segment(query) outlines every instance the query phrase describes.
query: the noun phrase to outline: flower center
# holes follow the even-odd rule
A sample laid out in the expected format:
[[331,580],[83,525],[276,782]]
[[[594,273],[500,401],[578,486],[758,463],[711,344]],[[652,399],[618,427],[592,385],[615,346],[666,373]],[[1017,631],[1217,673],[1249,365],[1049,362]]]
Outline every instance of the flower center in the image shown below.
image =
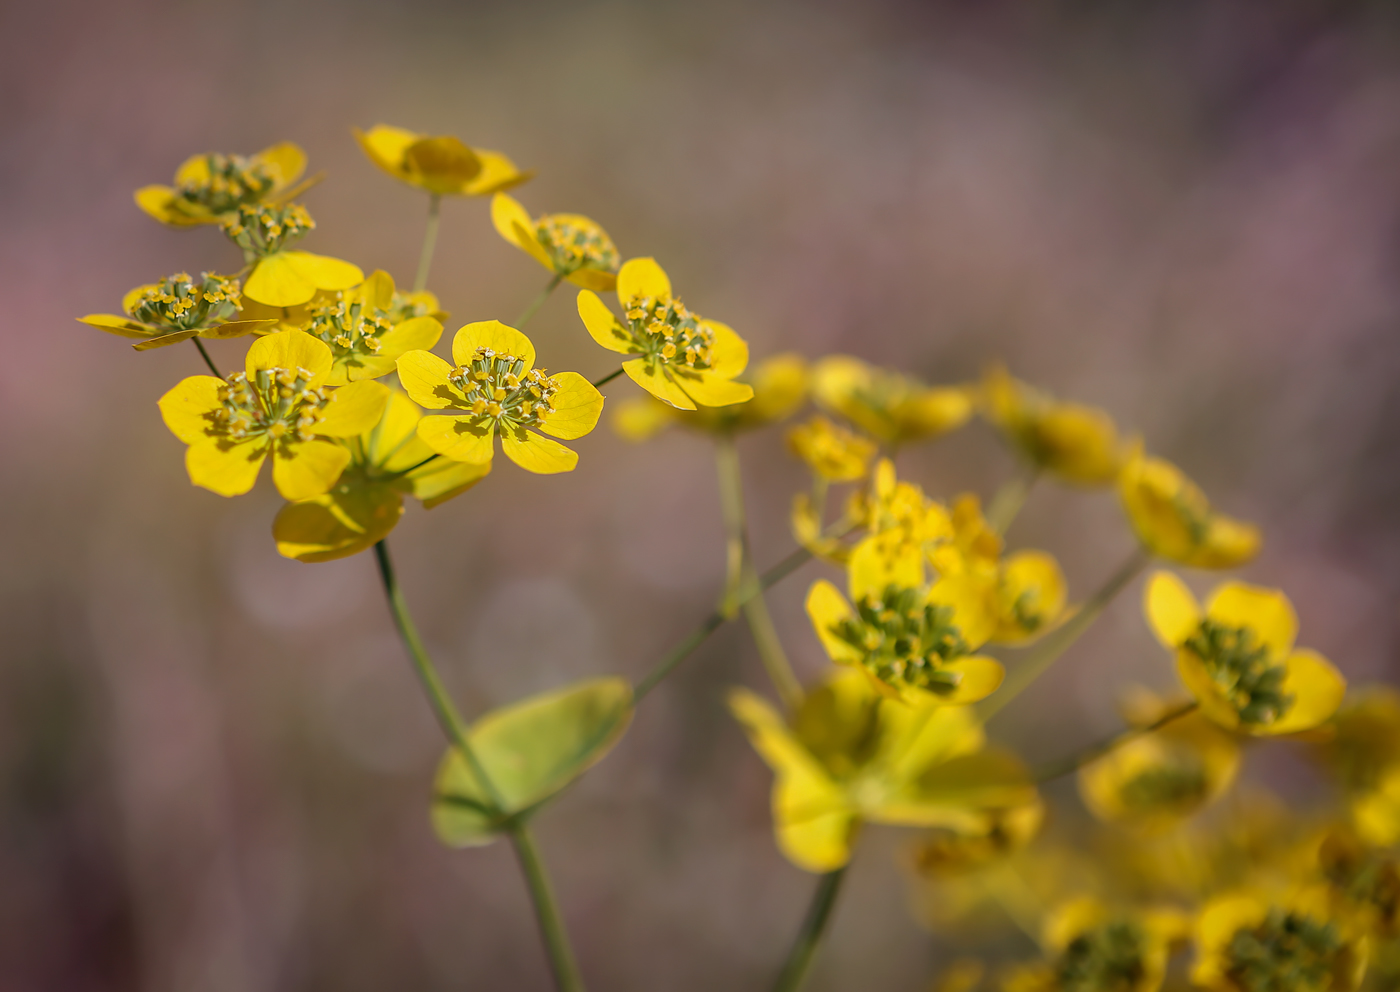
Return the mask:
[[1227,975],[1244,992],[1318,992],[1330,986],[1343,946],[1335,927],[1329,923],[1319,923],[1310,917],[1296,913],[1272,910],[1260,926],[1236,931],[1226,950],[1228,964]]
[[333,300],[311,305],[308,309],[311,318],[306,331],[330,346],[337,361],[351,356],[362,357],[377,354],[381,347],[380,338],[393,328],[385,312],[373,306],[365,306],[360,300],[346,301],[344,292],[337,292]]
[[1270,725],[1292,709],[1296,697],[1281,690],[1287,673],[1285,666],[1268,664],[1268,647],[1257,643],[1254,631],[1246,627],[1236,628],[1227,627],[1205,618],[1184,646],[1199,657],[1213,680],[1221,688],[1238,711],[1242,723]]
[[1182,755],[1180,760],[1145,769],[1124,782],[1119,791],[1120,800],[1126,808],[1134,812],[1151,812],[1166,808],[1192,808],[1207,796],[1209,785],[1204,766]]
[[231,212],[220,222],[225,234],[240,247],[260,257],[273,253],[300,238],[315,227],[315,223],[305,208],[298,204],[278,206],[264,204],[238,205],[235,213]]
[[335,397],[325,387],[308,388],[312,373],[303,368],[289,369],[273,367],[258,370],[250,381],[245,372],[236,372],[229,375],[218,393],[222,406],[213,413],[214,422],[229,437],[236,440],[265,436],[275,441],[310,440],[314,435],[314,426],[323,418],[325,405]]
[[584,268],[615,272],[621,263],[619,253],[609,237],[599,227],[579,224],[553,215],[540,217],[535,223],[537,239],[550,255],[559,271],[569,273]]
[[177,193],[180,198],[216,214],[223,214],[261,199],[275,186],[275,178],[265,163],[254,161],[244,156],[213,153],[204,156],[208,176],[197,179],[186,180],[178,184]]
[[130,308],[130,315],[138,321],[176,331],[204,327],[214,321],[228,319],[240,306],[240,287],[237,279],[203,272],[199,281],[182,272],[163,279],[157,284],[144,290]]
[[1127,921],[1115,921],[1099,926],[1076,937],[1064,950],[1055,964],[1056,989],[1060,992],[1132,992],[1139,988],[1146,971],[1143,959],[1146,951],[1146,938],[1139,927]]
[[650,361],[702,370],[710,368],[715,338],[714,332],[703,324],[700,318],[691,312],[677,299],[662,299],[650,297],[635,297],[626,306],[626,317],[634,340]]
[[953,611],[950,607],[927,603],[920,590],[890,585],[880,595],[868,594],[856,603],[857,615],[840,621],[831,628],[834,635],[864,653],[862,665],[883,682],[893,685],[906,685],[944,695],[954,692],[961,681],[961,674],[942,670],[941,664],[968,655],[970,649],[953,620]]
[[524,373],[524,359],[483,347],[478,349],[470,363],[453,369],[449,374],[449,381],[464,393],[471,412],[479,417],[493,419],[502,430],[542,426],[553,409],[553,398],[560,388],[556,380],[537,368]]

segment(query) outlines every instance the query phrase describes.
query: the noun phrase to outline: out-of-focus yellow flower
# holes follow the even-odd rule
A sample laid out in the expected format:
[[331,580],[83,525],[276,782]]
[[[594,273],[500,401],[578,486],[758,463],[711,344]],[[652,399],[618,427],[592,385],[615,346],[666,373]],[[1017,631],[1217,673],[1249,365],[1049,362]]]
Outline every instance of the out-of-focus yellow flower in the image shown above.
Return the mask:
[[136,190],[135,201],[142,210],[163,223],[174,226],[191,226],[219,222],[223,216],[243,206],[277,202],[286,197],[289,189],[302,175],[306,162],[305,154],[297,145],[285,141],[249,157],[215,153],[192,156],[176,171],[175,186],[152,185]]
[[1400,843],[1400,765],[1390,765],[1382,771],[1372,787],[1352,797],[1350,807],[1352,819],[1359,834],[1369,843],[1380,846],[1388,846]]
[[1253,892],[1223,896],[1206,905],[1195,926],[1197,958],[1190,975],[1194,984],[1216,992],[1355,992],[1364,976],[1368,957],[1368,940],[1350,921],[1331,912],[1324,889],[1308,889],[1275,899]]
[[1367,686],[1355,692],[1322,729],[1325,733],[1317,744],[1317,753],[1346,792],[1353,795],[1367,792],[1375,788],[1390,768],[1400,764],[1400,692],[1385,686]]
[[316,226],[308,212],[299,204],[278,207],[263,205],[240,207],[220,220],[226,235],[253,259],[253,268],[244,284],[244,294],[251,299],[273,307],[292,307],[308,303],[319,290],[335,291],[348,289],[364,281],[364,274],[357,266],[342,260],[288,248]]
[[702,407],[693,411],[678,410],[648,394],[630,398],[619,405],[612,418],[613,427],[620,436],[635,442],[645,441],[673,424],[712,435],[730,435],[763,427],[789,417],[803,402],[806,395],[806,362],[800,355],[783,352],[758,363],[750,374],[739,378],[752,386],[754,394],[749,402],[720,407]]
[[861,584],[881,589],[888,585],[914,588],[925,585],[930,551],[938,543],[951,540],[954,536],[952,520],[946,508],[927,498],[918,485],[897,479],[893,461],[882,458],[877,464],[868,489],[853,495],[847,514],[866,528],[867,534],[851,552],[850,565],[861,577]]
[[156,283],[137,287],[125,295],[122,305],[127,317],[108,314],[92,314],[78,319],[83,323],[120,336],[140,339],[132,346],[139,351],[175,344],[193,337],[230,338],[258,332],[271,326],[276,320],[235,319],[241,307],[238,279],[204,272],[197,281],[187,273],[177,273]]
[[788,447],[795,455],[803,460],[817,477],[833,482],[850,482],[864,478],[869,469],[870,462],[878,450],[874,442],[850,431],[821,415],[814,415],[809,420],[789,430],[786,436]]
[[397,358],[409,350],[430,350],[441,336],[443,328],[439,320],[431,316],[411,316],[396,321],[394,281],[388,273],[378,269],[356,288],[334,293],[321,293],[306,306],[306,332],[326,343],[332,350],[334,364],[327,384],[338,385],[353,381],[377,378],[395,370]]
[[1339,912],[1354,914],[1371,934],[1382,939],[1393,939],[1400,934],[1400,866],[1393,851],[1385,851],[1367,847],[1355,834],[1343,829],[1333,829],[1326,833],[1319,844],[1317,854],[1318,866],[1332,896],[1334,909]]
[[1327,720],[1339,707],[1345,692],[1345,680],[1325,658],[1310,650],[1293,650],[1298,623],[1291,603],[1282,592],[1231,581],[1218,586],[1203,611],[1185,584],[1171,572],[1158,571],[1148,581],[1144,606],[1150,624],[1161,643],[1175,651],[1178,673],[1206,716],[1228,729],[1259,735],[1277,735],[1312,729]]
[[1116,479],[1122,459],[1121,445],[1113,420],[1102,410],[1080,404],[1060,401],[1010,376],[1004,367],[997,365],[988,370],[982,381],[980,397],[982,413],[1029,463],[1074,484],[1089,486],[1108,485]]
[[1020,763],[1010,755],[984,750],[984,734],[968,709],[930,705],[905,706],[885,701],[858,672],[835,674],[805,696],[790,725],[764,700],[745,690],[732,691],[728,704],[759,754],[774,771],[773,809],[778,845],[791,862],[810,872],[829,872],[847,863],[861,821],[901,825],[972,827],[989,811],[1016,808],[1036,802],[1036,793]]
[[751,400],[754,394],[751,386],[734,381],[748,364],[748,344],[727,325],[700,317],[673,296],[669,277],[652,258],[634,258],[623,264],[617,276],[617,294],[626,318],[620,321],[592,290],[580,291],[577,303],[580,316],[595,342],[614,352],[640,356],[621,365],[629,377],[657,398],[680,410],[694,410],[699,406],[726,406]]
[[411,351],[398,358],[399,378],[411,398],[424,408],[456,411],[452,416],[424,417],[417,425],[418,436],[434,451],[454,460],[479,464],[493,460],[495,436],[500,436],[504,454],[527,471],[543,474],[571,471],[579,458],[573,450],[533,430],[569,441],[588,434],[596,424],[605,401],[599,391],[578,373],[566,372],[549,375],[535,367],[535,347],[524,334],[495,320],[466,324],[455,335],[452,352],[456,368],[427,351]]
[[[1155,833],[1168,831],[1220,796],[1234,780],[1240,764],[1239,748],[1234,739],[1199,712],[1181,716],[1157,731],[1130,740],[1080,770],[1078,777],[1079,792],[1087,807],[1102,820],[1121,823]],[[1167,705],[1155,699],[1150,707],[1142,706],[1134,721],[1140,726],[1150,725],[1166,712]]]
[[490,463],[471,464],[438,457],[417,436],[416,427],[423,414],[404,394],[392,391],[381,418],[366,431],[345,441],[351,460],[332,490],[308,500],[286,504],[274,519],[273,534],[280,554],[306,562],[322,562],[350,556],[370,547],[390,534],[402,514],[404,494],[416,497],[429,509],[471,488],[490,472]]
[[909,442],[939,436],[964,424],[972,414],[973,400],[970,391],[962,387],[928,387],[897,373],[875,368],[851,356],[835,355],[821,360],[813,369],[812,388],[815,401],[825,409],[845,417],[883,443],[895,446]]
[[509,243],[529,254],[547,269],[584,288],[601,292],[616,288],[616,276],[621,260],[615,245],[604,229],[590,218],[575,214],[547,214],[533,220],[519,202],[505,193],[497,193],[492,200],[492,220],[499,234]]
[[332,439],[354,437],[378,422],[390,393],[385,385],[362,381],[338,388],[325,385],[333,360],[327,345],[299,331],[285,331],[259,338],[248,350],[245,370],[230,374],[225,381],[211,376],[192,376],[181,381],[158,401],[168,429],[187,445],[186,466],[192,483],[224,496],[240,495],[252,488],[264,459],[273,456],[273,479],[280,493],[289,500],[308,499],[329,491],[351,459],[348,447]]
[[1042,942],[1047,954],[1047,961],[1015,970],[1002,984],[1003,992],[1156,992],[1162,986],[1172,945],[1183,940],[1189,930],[1189,920],[1178,911],[1167,909],[1112,911],[1088,896],[1059,905],[1048,917]]
[[534,173],[520,171],[509,158],[499,152],[470,148],[457,138],[449,136],[429,136],[386,125],[376,125],[365,132],[355,127],[353,133],[370,160],[391,176],[436,195],[486,196],[517,186],[531,178]]
[[982,869],[1024,848],[1036,836],[1045,819],[1045,806],[1038,798],[1016,807],[988,811],[970,823],[936,828],[921,836],[909,850],[909,867],[920,876],[943,876]]
[[1119,493],[1131,525],[1145,548],[1153,554],[1191,567],[1221,569],[1236,567],[1254,558],[1262,544],[1258,527],[1214,512],[1204,494],[1173,465],[1159,458],[1145,456],[1139,444],[1131,451],[1119,475]]

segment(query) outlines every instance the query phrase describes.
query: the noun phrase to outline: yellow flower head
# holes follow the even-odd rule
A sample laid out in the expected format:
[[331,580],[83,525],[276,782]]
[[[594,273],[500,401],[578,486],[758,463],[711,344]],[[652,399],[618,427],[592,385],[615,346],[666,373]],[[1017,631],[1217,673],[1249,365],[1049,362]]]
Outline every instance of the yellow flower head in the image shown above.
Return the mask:
[[455,336],[452,350],[455,367],[427,351],[409,351],[398,359],[399,378],[411,398],[424,408],[455,411],[451,416],[427,417],[418,422],[417,434],[434,451],[458,462],[489,463],[494,455],[494,438],[499,435],[505,455],[526,470],[543,474],[571,471],[579,458],[573,450],[535,431],[568,441],[585,435],[595,427],[603,406],[603,397],[584,377],[572,371],[550,375],[535,367],[535,347],[524,334],[495,320],[464,325]]
[[835,354],[818,362],[813,371],[812,389],[815,401],[826,410],[842,415],[884,444],[895,446],[912,441],[936,437],[965,424],[973,410],[972,396],[966,388],[932,388],[899,374],[870,366],[854,357]]
[[337,385],[356,380],[377,378],[395,370],[397,358],[409,350],[426,350],[432,348],[441,336],[443,328],[440,320],[428,315],[400,317],[406,307],[395,308],[396,295],[392,277],[379,269],[355,289],[331,293],[321,293],[307,305],[305,331],[328,345],[334,356],[334,364],[328,384]]
[[932,548],[954,538],[953,522],[945,506],[927,498],[919,486],[897,479],[893,462],[882,458],[877,464],[868,488],[853,495],[847,511],[848,517],[865,527],[867,534],[851,552],[851,567],[860,573],[862,583],[880,587],[890,584],[910,587],[923,586]]
[[1025,848],[1037,835],[1045,819],[1045,804],[1038,798],[1016,807],[988,811],[972,823],[933,829],[919,839],[910,849],[908,866],[920,878],[941,878],[982,870]]
[[1255,526],[1215,513],[1202,492],[1173,465],[1161,459],[1145,456],[1138,445],[1128,457],[1120,473],[1118,483],[1120,497],[1133,528],[1144,547],[1153,554],[1191,567],[1221,569],[1236,567],[1253,559],[1260,549],[1261,535]]
[[1336,911],[1356,916],[1373,935],[1387,940],[1400,936],[1400,865],[1394,852],[1370,848],[1347,829],[1333,829],[1326,833],[1318,846],[1317,856],[1318,866],[1328,888]]
[[1231,581],[1218,586],[1202,610],[1185,584],[1176,575],[1164,571],[1153,574],[1146,588],[1145,611],[1150,624],[1161,643],[1175,651],[1178,673],[1205,715],[1226,728],[1256,735],[1277,735],[1312,729],[1325,721],[1338,709],[1345,691],[1345,680],[1325,658],[1310,650],[1294,650],[1297,622],[1292,605],[1284,593]]
[[1368,957],[1368,941],[1350,922],[1332,913],[1325,890],[1307,890],[1277,899],[1251,893],[1223,896],[1206,905],[1195,926],[1196,961],[1191,971],[1192,983],[1215,992],[1355,992],[1364,976]]
[[520,171],[509,158],[498,152],[471,148],[452,136],[428,136],[385,125],[376,125],[366,132],[353,128],[354,135],[371,161],[394,178],[437,195],[486,196],[519,185],[532,177],[533,173]]
[[1002,366],[993,366],[984,377],[981,389],[981,407],[983,414],[1005,437],[1028,462],[1071,483],[1088,486],[1107,485],[1116,479],[1121,461],[1121,446],[1113,420],[1103,410],[1079,404],[1059,401],[1011,377]]
[[186,377],[158,402],[166,425],[187,446],[186,465],[192,483],[224,496],[240,495],[252,488],[264,459],[273,456],[273,479],[280,493],[289,500],[308,499],[329,491],[351,459],[349,450],[334,439],[356,436],[378,422],[390,391],[379,383],[361,382],[337,388],[325,385],[334,361],[327,345],[295,329],[257,339],[247,353],[245,369],[222,380],[211,376]]
[[356,266],[342,260],[288,248],[316,226],[308,212],[301,205],[271,206],[263,204],[240,207],[222,218],[221,225],[226,235],[254,259],[253,268],[244,285],[244,294],[254,301],[273,307],[293,307],[308,303],[319,291],[335,291],[348,289],[364,281],[364,273]]
[[177,273],[154,284],[139,286],[127,293],[123,300],[123,309],[128,316],[93,314],[78,318],[82,322],[118,336],[140,339],[132,346],[139,351],[171,345],[193,337],[230,338],[263,331],[277,322],[271,319],[234,319],[241,308],[239,281],[235,278],[205,272],[196,280],[187,273]]
[[303,151],[294,143],[280,143],[251,156],[229,155],[214,153],[194,156],[181,165],[176,174],[174,186],[150,185],[136,191],[135,200],[141,209],[163,223],[174,226],[189,226],[219,222],[224,215],[244,206],[275,202],[295,194],[287,192],[304,171],[306,159]]
[[1048,955],[1046,962],[1017,969],[1003,984],[1004,992],[1156,992],[1162,986],[1172,945],[1183,938],[1190,925],[1183,914],[1170,910],[1111,911],[1092,898],[1084,897],[1060,905],[1049,915],[1042,942]]
[[836,482],[849,482],[864,478],[869,469],[870,462],[878,448],[873,441],[852,432],[822,416],[816,414],[804,423],[789,430],[786,437],[789,449],[806,463],[814,474],[820,478]]
[[1390,769],[1400,765],[1400,692],[1385,686],[1367,686],[1354,694],[1322,729],[1326,735],[1317,745],[1318,755],[1348,794],[1365,793],[1375,788]]
[[708,434],[726,436],[763,427],[786,418],[802,405],[806,394],[806,363],[798,354],[784,353],[769,358],[758,364],[750,375],[740,380],[750,382],[755,394],[749,402],[722,407],[702,407],[693,411],[678,410],[648,394],[624,401],[613,416],[612,424],[618,434],[631,441],[645,441],[673,424]]
[[423,414],[402,392],[392,392],[378,422],[360,434],[344,441],[351,458],[335,487],[319,496],[285,505],[274,520],[273,533],[280,554],[306,562],[321,562],[350,556],[370,547],[389,535],[403,513],[403,494],[418,498],[429,509],[471,488],[490,472],[490,463],[471,464],[439,457],[418,438],[416,428]]
[[789,725],[767,702],[745,690],[733,690],[728,703],[757,751],[774,772],[773,811],[778,845],[793,864],[812,872],[829,872],[847,863],[860,822],[973,829],[991,811],[1019,808],[1038,801],[1024,769],[1012,756],[985,750],[981,727],[967,708],[889,704],[858,672],[836,673],[806,695]]
[[733,381],[748,365],[748,345],[727,325],[698,316],[673,295],[669,277],[652,258],[637,258],[624,263],[617,276],[617,292],[625,317],[618,320],[594,291],[582,290],[578,297],[578,311],[591,336],[600,345],[617,353],[642,356],[622,363],[627,375],[657,398],[680,410],[694,410],[699,406],[727,406],[752,400],[755,391],[749,385]]
[[548,214],[532,220],[518,201],[504,193],[497,193],[492,200],[492,220],[498,232],[506,241],[530,255],[551,271],[584,288],[599,291],[612,291],[616,285],[616,276],[621,260],[615,245],[602,227],[589,218],[574,214]]

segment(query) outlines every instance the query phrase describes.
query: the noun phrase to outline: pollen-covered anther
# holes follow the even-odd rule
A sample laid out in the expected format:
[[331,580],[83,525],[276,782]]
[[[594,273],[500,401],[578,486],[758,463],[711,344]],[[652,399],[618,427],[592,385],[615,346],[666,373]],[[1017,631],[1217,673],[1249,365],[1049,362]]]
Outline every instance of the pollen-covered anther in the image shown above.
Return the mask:
[[559,388],[558,383],[539,369],[531,369],[527,374],[524,360],[514,355],[500,353],[488,348],[479,348],[469,364],[452,369],[448,374],[448,380],[464,394],[466,408],[475,416],[494,419],[502,429],[538,427],[552,411],[552,398]]
[[365,303],[342,292],[338,292],[330,300],[312,305],[309,309],[311,319],[305,330],[330,346],[336,359],[356,356],[366,357],[377,354],[381,347],[380,337],[393,328],[386,311]]
[[308,441],[314,434],[310,429],[322,418],[324,405],[334,397],[323,388],[307,388],[313,374],[304,368],[288,369],[275,367],[257,371],[251,382],[243,371],[230,374],[218,393],[222,406],[212,414],[215,421],[235,441],[264,435],[275,441],[289,436]]
[[1269,665],[1268,649],[1258,642],[1254,632],[1248,628],[1229,628],[1205,618],[1184,646],[1199,657],[1211,677],[1224,692],[1238,711],[1241,722],[1268,726],[1282,717],[1293,707],[1295,698],[1282,690],[1288,672],[1284,665]]
[[536,221],[536,238],[551,256],[557,268],[565,272],[572,272],[582,268],[596,269],[611,272],[616,271],[620,264],[620,255],[611,240],[597,226],[585,226],[557,216],[545,216]]
[[638,297],[629,301],[625,309],[630,331],[640,351],[652,360],[668,364],[683,364],[691,369],[704,370],[710,367],[715,335],[702,319],[687,309],[679,299],[661,300],[650,297]]
[[221,226],[227,236],[242,248],[259,256],[275,252],[314,229],[315,223],[305,208],[298,204],[279,206],[264,204],[241,204],[222,218]]
[[953,620],[951,608],[926,602],[920,590],[888,586],[882,593],[863,596],[856,605],[856,615],[834,624],[832,631],[837,637],[860,650],[863,655],[862,665],[880,680],[891,685],[905,685],[943,695],[951,694],[961,682],[961,674],[945,670],[943,664],[969,654],[970,650]]
[[177,197],[189,203],[198,205],[215,214],[225,213],[261,199],[273,189],[276,180],[265,163],[244,156],[215,153],[203,156],[206,169],[206,176],[181,181],[176,188]]
[[184,271],[162,279],[159,283],[146,287],[130,304],[130,314],[137,321],[175,331],[201,329],[229,319],[239,309],[241,294],[238,279],[204,272],[197,280]]

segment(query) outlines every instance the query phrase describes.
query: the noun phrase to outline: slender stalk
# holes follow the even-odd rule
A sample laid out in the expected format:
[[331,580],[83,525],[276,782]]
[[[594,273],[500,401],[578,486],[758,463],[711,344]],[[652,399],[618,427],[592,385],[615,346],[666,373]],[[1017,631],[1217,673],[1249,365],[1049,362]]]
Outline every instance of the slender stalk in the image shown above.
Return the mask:
[[1039,467],[1033,467],[1018,474],[1000,487],[989,504],[986,516],[989,526],[999,535],[1005,535],[1023,507],[1040,474]]
[[1033,779],[1038,785],[1048,782],[1077,770],[1133,740],[1157,731],[1174,721],[1195,711],[1199,704],[1193,700],[1168,710],[1150,724],[1131,728],[1094,744],[1064,758],[1044,764],[1033,772]]
[[774,992],[796,992],[803,984],[809,971],[816,951],[824,934],[848,866],[843,867],[822,876],[809,906],[801,928],[792,946],[782,969],[773,987]]
[[1144,569],[1150,560],[1148,553],[1138,547],[1089,600],[1060,627],[1047,635],[1032,655],[1015,668],[998,691],[977,705],[979,716],[984,722],[990,719],[1045,672],[1093,623],[1106,606]]
[[519,821],[509,832],[530,892],[538,923],[548,954],[556,985],[560,992],[584,992],[585,987],[558,906],[549,877],[527,824]]
[[600,387],[616,378],[622,374],[624,370],[620,367],[611,373],[593,382],[592,385],[596,388]]
[[223,379],[224,377],[215,364],[199,337],[195,336],[190,339],[195,345],[207,366],[215,377]]
[[514,326],[518,329],[522,328],[534,315],[564,279],[568,273],[559,272],[554,275],[546,286],[526,308],[517,320]]
[[441,195],[434,193],[429,195],[428,214],[418,267],[412,291],[416,293],[425,291],[434,255],[440,221]]
[[735,616],[743,596],[742,607],[765,670],[786,707],[791,711],[801,703],[803,692],[783,649],[761,590],[756,589],[758,581],[748,534],[740,464],[734,437],[726,433],[716,439],[716,459],[722,510],[727,536],[728,558],[728,581],[718,610],[728,618]]

